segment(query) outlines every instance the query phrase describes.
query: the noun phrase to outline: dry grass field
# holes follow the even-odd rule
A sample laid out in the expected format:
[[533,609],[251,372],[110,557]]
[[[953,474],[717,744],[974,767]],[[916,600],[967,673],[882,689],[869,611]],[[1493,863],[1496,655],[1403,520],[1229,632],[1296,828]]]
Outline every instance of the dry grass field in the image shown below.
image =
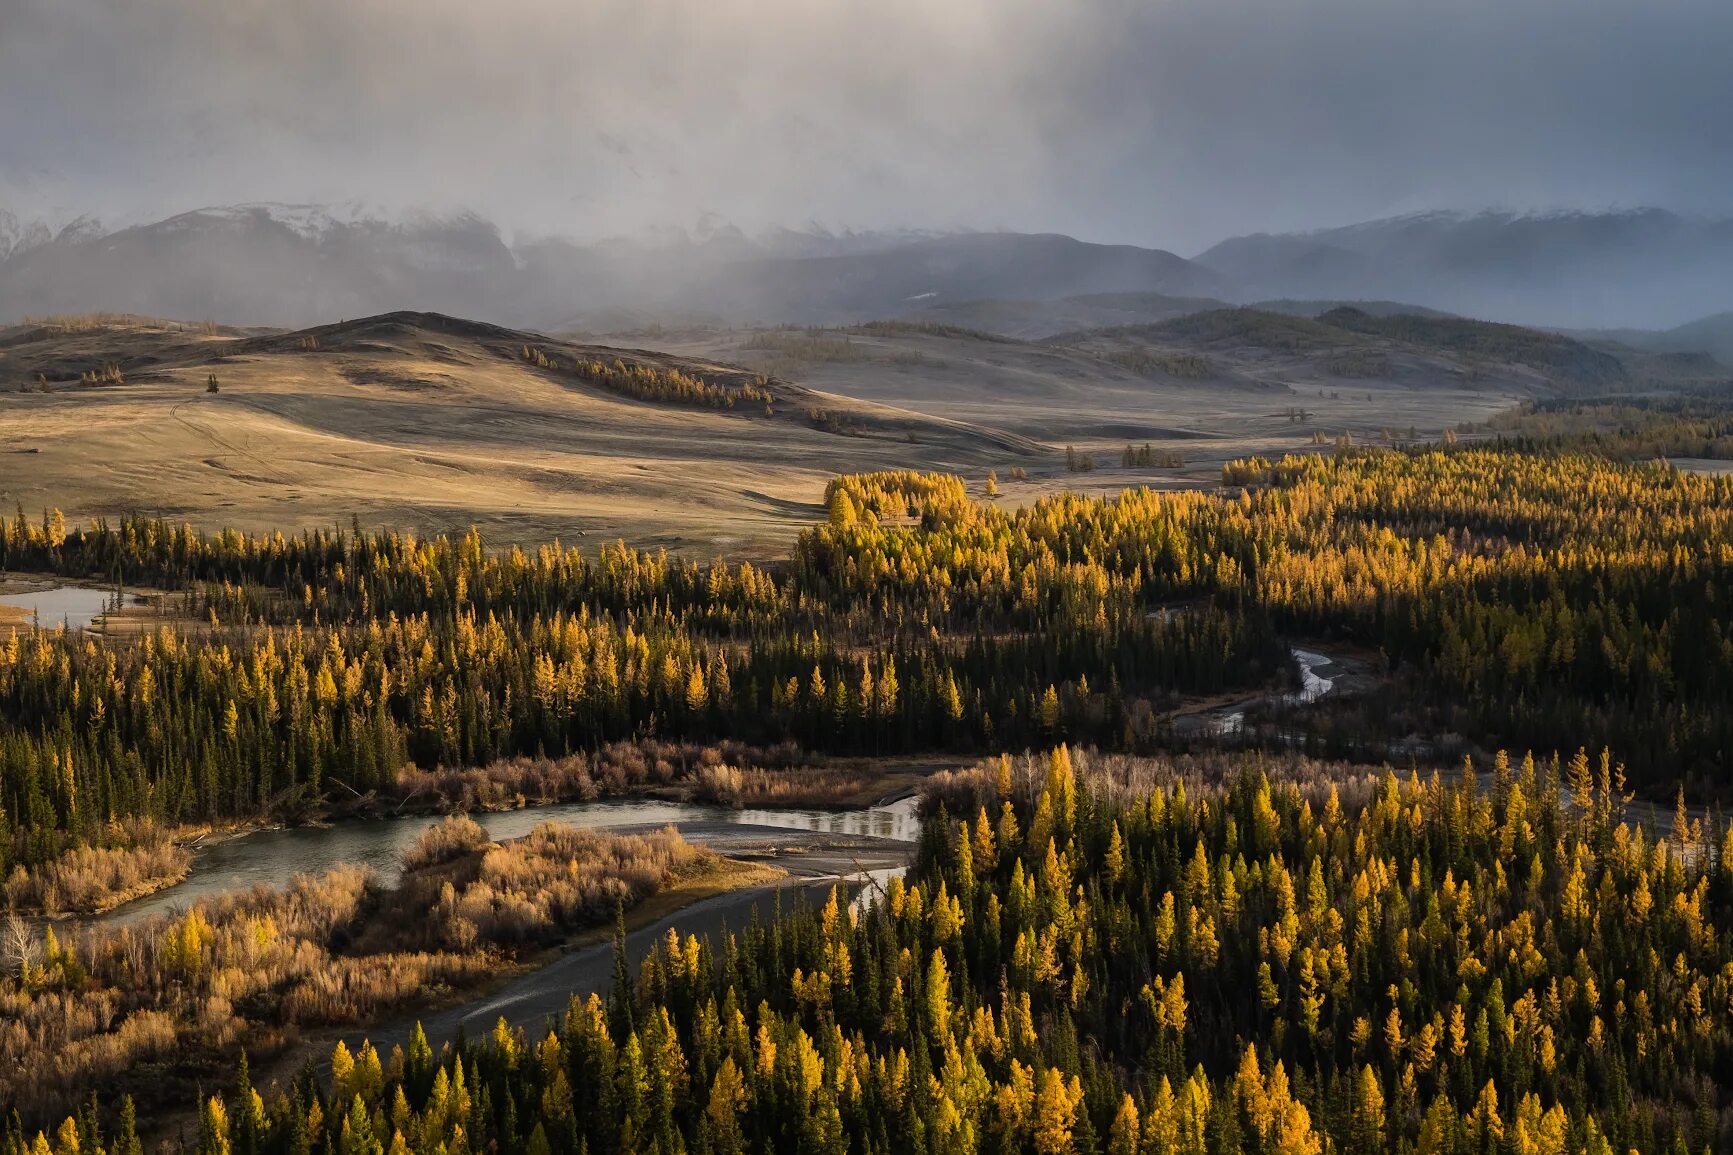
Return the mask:
[[[1437,439],[1445,428],[1478,422],[1550,387],[1540,375],[1521,367],[1478,365],[1408,349],[1367,358],[1372,372],[1349,365],[1342,352],[1373,344],[1344,335],[1341,349],[1282,352],[1248,340],[1207,343],[1150,337],[1136,330],[1095,330],[1035,343],[955,330],[891,325],[832,332],[714,333],[663,336],[662,348],[787,375],[817,389],[1008,431],[1052,446],[1052,457],[1025,465],[1031,480],[1008,485],[1006,463],[998,468],[1006,498],[1058,488],[1119,489],[1128,484],[1200,484],[1216,480],[1222,462],[1241,455],[1310,449],[1317,434],[1377,441],[1386,432]],[[1147,444],[1185,457],[1183,469],[1118,468],[1122,448]],[[1090,474],[1067,473],[1063,456],[1067,444],[1093,456],[1098,468]]]
[[[1385,429],[1436,437],[1444,427],[1480,420],[1545,387],[1531,371],[1476,368],[1411,354],[1352,365],[1241,344],[1194,350],[1150,343],[1132,332],[1096,331],[1038,344],[934,326],[883,325],[842,332],[777,331],[664,334],[606,345],[653,343],[658,352],[607,349],[428,314],[394,314],[294,333],[245,331],[118,317],[0,329],[0,503],[35,513],[53,505],[75,520],[137,511],[250,530],[344,524],[452,532],[476,525],[494,541],[593,538],[727,556],[775,555],[817,515],[825,481],[840,471],[909,467],[957,471],[979,485],[995,469],[1008,502],[1066,487],[1101,491],[1133,484],[1207,485],[1231,456],[1308,447],[1319,433],[1377,439]],[[728,386],[770,374],[774,401],[728,409],[642,400],[573,376],[568,365],[613,358]],[[1119,451],[1128,442],[1184,454],[1184,468],[1120,468]],[[1065,446],[1093,455],[1094,473],[1067,472]],[[548,366],[525,361],[524,349],[547,354]]]
[[[393,316],[300,334],[242,337],[131,323],[67,331],[31,329],[0,334],[0,501],[33,512],[56,505],[74,520],[140,509],[203,525],[262,529],[341,524],[460,531],[474,523],[496,538],[528,541],[585,536],[739,554],[775,550],[816,514],[826,479],[841,470],[931,465],[976,473],[1038,451],[1022,439],[988,435],[942,419],[780,385],[772,417],[754,406],[732,411],[637,400],[523,361],[519,350],[531,341],[563,364],[581,355],[613,358],[615,353],[425,315]],[[700,374],[728,370],[690,359],[660,358],[665,365]],[[120,380],[86,385],[83,374],[119,365]]]

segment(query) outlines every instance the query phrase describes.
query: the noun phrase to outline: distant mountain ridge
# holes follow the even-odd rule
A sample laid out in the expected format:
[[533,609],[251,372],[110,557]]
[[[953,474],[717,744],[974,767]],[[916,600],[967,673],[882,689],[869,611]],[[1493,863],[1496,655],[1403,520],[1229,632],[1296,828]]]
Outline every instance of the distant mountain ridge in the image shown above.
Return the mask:
[[1694,219],[1656,208],[1598,213],[1424,213],[1305,233],[1248,235],[1225,240],[1193,258],[1247,294],[1266,297],[1375,297],[1398,300],[1461,314],[1534,325],[1655,328],[1671,326],[1714,309],[1733,307],[1733,221]]
[[457,310],[509,287],[518,263],[493,226],[475,215],[389,221],[359,213],[346,217],[321,206],[245,205],[194,210],[159,221],[108,232],[91,223],[64,229],[50,241],[15,252],[0,262],[0,317],[100,311],[280,325],[367,314],[376,301],[408,301],[421,308]]
[[1224,288],[1216,275],[1164,250],[1090,244],[1062,236],[1003,233],[838,234],[781,230],[755,239],[730,229],[583,244],[556,238],[527,238],[509,244],[495,225],[472,213],[390,219],[363,211],[336,212],[321,206],[254,204],[205,208],[110,232],[85,227],[0,253],[0,317],[108,311],[292,327],[399,309],[445,312],[538,327],[579,327],[588,312],[634,310],[660,316],[700,316],[730,323],[843,323],[905,312],[917,306],[1003,294],[1034,297],[1125,291],[1200,293]]
[[43,221],[22,221],[9,211],[0,208],[0,261],[54,240],[54,233]]
[[1707,354],[1729,366],[1733,366],[1733,310],[1708,316],[1665,330],[1641,330],[1617,329],[1579,332],[1572,335],[1587,339],[1611,341],[1650,352],[1668,354]]
[[0,318],[106,311],[294,327],[401,309],[448,312],[529,328],[603,330],[623,324],[828,325],[939,312],[980,313],[982,302],[1014,303],[1005,323],[1029,334],[1045,326],[1076,327],[1089,318],[1045,306],[1066,299],[1095,298],[1082,308],[1123,324],[1157,320],[1187,305],[1352,302],[1560,328],[1665,328],[1733,306],[1733,222],[1697,220],[1658,210],[1589,214],[1430,213],[1302,234],[1259,234],[1228,239],[1190,260],[1161,249],[1091,243],[1060,235],[1001,232],[834,233],[818,228],[749,235],[724,223],[591,243],[546,236],[506,237],[495,224],[473,213],[391,215],[354,203],[336,206],[255,204],[209,207],[111,231],[86,218],[57,231],[0,212]]

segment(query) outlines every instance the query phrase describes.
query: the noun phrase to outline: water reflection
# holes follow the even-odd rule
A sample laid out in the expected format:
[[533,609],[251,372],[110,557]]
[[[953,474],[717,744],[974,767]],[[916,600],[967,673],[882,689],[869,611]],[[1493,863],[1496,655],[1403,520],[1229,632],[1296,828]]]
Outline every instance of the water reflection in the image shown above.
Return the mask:
[[41,590],[0,594],[0,606],[22,608],[26,620],[45,629],[62,628],[85,629],[105,615],[116,611],[124,605],[142,604],[141,599],[135,597],[127,598],[113,590],[71,586],[65,586]]
[[[397,880],[401,855],[426,828],[442,820],[441,816],[419,815],[388,820],[345,822],[322,828],[307,827],[264,831],[196,846],[193,870],[184,883],[125,906],[97,919],[115,926],[183,907],[200,898],[257,884],[284,885],[296,872],[319,873],[347,863],[369,866],[388,884]],[[472,816],[495,841],[521,837],[545,821],[595,828],[677,825],[690,840],[702,844],[714,835],[736,834],[742,825],[914,841],[920,832],[914,797],[879,806],[837,811],[806,809],[730,809],[708,805],[653,801],[616,801],[561,804]]]
[[[1266,702],[1286,707],[1307,705],[1315,702],[1331,692],[1336,678],[1321,676],[1316,670],[1333,665],[1333,660],[1326,655],[1293,646],[1291,652],[1300,672],[1301,684],[1299,690],[1267,696]],[[1211,734],[1229,736],[1244,733],[1246,707],[1239,706],[1213,712],[1205,716],[1205,731]]]

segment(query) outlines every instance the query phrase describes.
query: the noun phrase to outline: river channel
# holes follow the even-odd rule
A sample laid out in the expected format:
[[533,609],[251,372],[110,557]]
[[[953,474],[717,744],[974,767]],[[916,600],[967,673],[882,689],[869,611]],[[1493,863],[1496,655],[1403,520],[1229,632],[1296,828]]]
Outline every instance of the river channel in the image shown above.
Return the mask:
[[[275,829],[216,839],[195,847],[191,875],[181,884],[126,905],[94,920],[114,926],[182,908],[203,897],[260,884],[282,886],[298,873],[320,873],[348,863],[370,867],[388,886],[397,880],[401,856],[427,828],[443,819],[437,815],[417,815],[393,819],[344,821],[328,826]],[[764,842],[801,842],[801,835],[832,835],[914,843],[920,830],[914,797],[851,810],[793,809],[731,809],[712,805],[646,800],[581,802],[471,815],[495,841],[522,837],[544,821],[594,828],[677,826],[688,840],[700,844],[738,841],[743,835],[760,834]]]

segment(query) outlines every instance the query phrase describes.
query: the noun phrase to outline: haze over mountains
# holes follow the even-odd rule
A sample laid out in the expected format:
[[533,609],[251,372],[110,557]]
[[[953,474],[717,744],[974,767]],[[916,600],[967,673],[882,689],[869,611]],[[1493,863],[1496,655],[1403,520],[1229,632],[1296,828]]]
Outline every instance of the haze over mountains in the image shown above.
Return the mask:
[[1733,221],[1694,220],[1655,208],[1625,212],[1540,214],[1423,214],[1304,234],[1245,236],[1224,241],[1196,257],[1198,262],[1246,292],[1269,297],[1381,297],[1533,325],[1671,327],[1733,302]]
[[[753,236],[723,226],[596,243],[527,236],[511,238],[479,215],[387,217],[351,207],[247,205],[204,209],[112,231],[86,218],[58,230],[0,213],[0,318],[108,310],[261,325],[298,326],[410,307],[538,328],[623,329],[655,324],[830,324],[967,309],[977,302],[1050,302],[1091,294],[1161,294],[1204,306],[1272,301],[1384,301],[1524,324],[1589,329],[1666,330],[1733,307],[1733,221],[1694,219],[1660,210],[1529,215],[1432,213],[1315,232],[1235,236],[1189,259],[1160,249],[1086,243],[1060,235],[999,232],[851,233],[782,230]],[[1110,323],[1136,323],[1187,310],[1121,300]]]

